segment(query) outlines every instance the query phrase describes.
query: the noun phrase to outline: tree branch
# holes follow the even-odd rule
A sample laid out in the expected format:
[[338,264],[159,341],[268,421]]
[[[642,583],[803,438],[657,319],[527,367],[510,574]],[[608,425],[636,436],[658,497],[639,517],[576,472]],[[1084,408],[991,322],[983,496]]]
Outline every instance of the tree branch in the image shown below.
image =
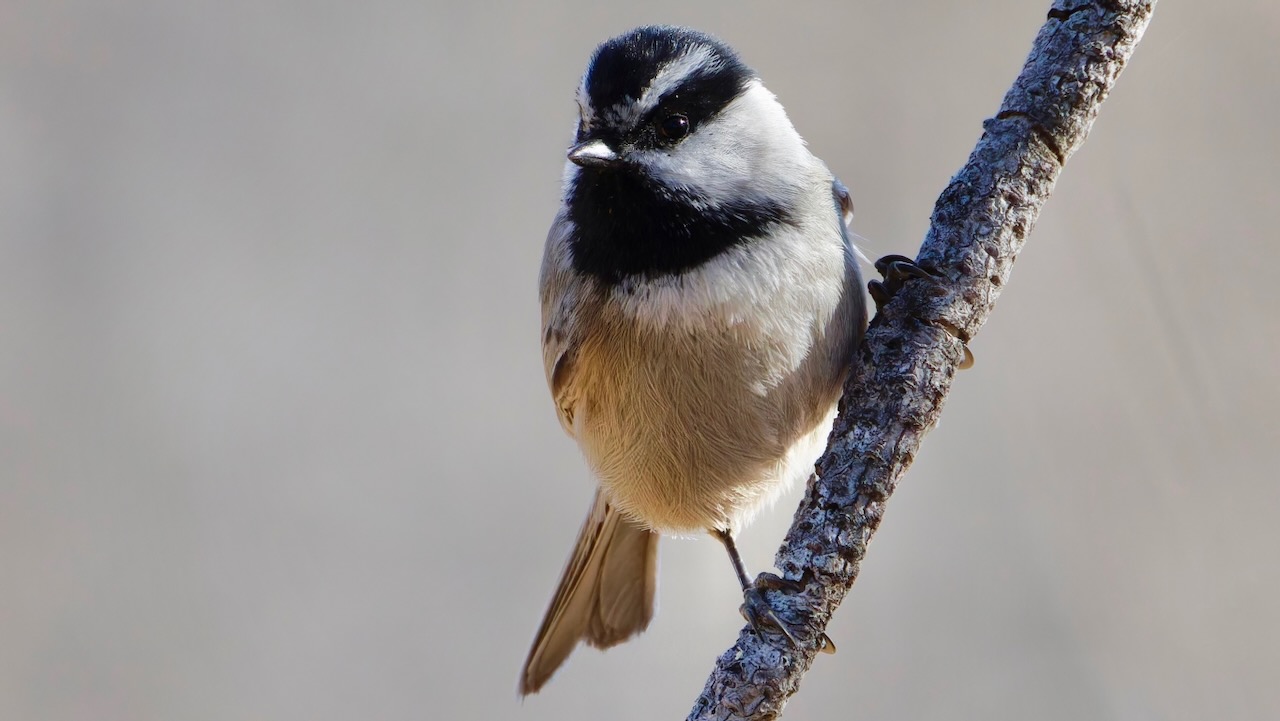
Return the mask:
[[761,637],[744,627],[736,645],[721,656],[689,717],[690,721],[775,719],[814,660],[825,625],[856,578],[868,544],[882,518],[884,506],[916,454],[924,435],[935,425],[968,341],[977,333],[992,310],[1016,258],[1067,158],[1082,144],[1103,102],[1141,37],[1154,10],[1155,0],[1056,0],[1020,74],[968,160],[938,199],[917,263],[939,275],[937,284],[911,279],[874,318],[846,388],[835,430],[775,561],[783,577],[803,583],[802,591],[768,591],[772,607],[806,642],[796,649],[780,636]]

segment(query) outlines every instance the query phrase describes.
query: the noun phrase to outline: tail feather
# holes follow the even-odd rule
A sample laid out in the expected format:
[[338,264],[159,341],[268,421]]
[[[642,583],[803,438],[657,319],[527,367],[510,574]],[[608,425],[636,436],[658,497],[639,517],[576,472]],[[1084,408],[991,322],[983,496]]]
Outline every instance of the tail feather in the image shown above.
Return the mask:
[[653,616],[656,585],[657,545],[659,535],[627,519],[611,506],[602,491],[598,490],[592,508],[579,534],[575,547],[537,634],[521,675],[519,692],[523,695],[537,692],[550,678],[581,639],[594,647],[603,649],[618,644],[645,629]]

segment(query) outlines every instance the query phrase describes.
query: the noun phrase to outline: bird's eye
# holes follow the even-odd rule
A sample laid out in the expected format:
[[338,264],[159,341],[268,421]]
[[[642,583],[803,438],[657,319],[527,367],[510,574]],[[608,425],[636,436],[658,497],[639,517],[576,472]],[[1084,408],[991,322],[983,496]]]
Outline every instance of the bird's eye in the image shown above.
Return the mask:
[[664,140],[671,141],[676,141],[681,139],[688,135],[690,128],[688,117],[681,114],[674,114],[662,118],[657,124],[657,132]]

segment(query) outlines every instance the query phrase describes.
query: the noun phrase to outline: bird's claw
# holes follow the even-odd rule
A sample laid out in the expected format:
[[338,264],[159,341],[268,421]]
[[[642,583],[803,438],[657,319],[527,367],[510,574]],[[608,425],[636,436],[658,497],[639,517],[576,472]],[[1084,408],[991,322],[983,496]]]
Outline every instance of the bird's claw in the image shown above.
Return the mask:
[[[763,637],[765,630],[771,629],[781,633],[793,647],[799,648],[802,644],[793,632],[790,626],[777,615],[765,596],[767,590],[784,590],[795,592],[802,590],[804,585],[798,582],[785,579],[771,573],[761,573],[753,584],[744,589],[744,602],[740,609],[743,616],[756,634]],[[836,646],[826,634],[822,632],[819,650],[824,653],[835,653]]]
[[[873,280],[868,283],[868,291],[876,305],[877,312],[881,310],[897,292],[901,290],[908,279],[917,278],[928,281],[939,292],[946,292],[939,279],[941,274],[918,265],[913,259],[900,255],[886,255],[875,261],[874,266],[884,280]],[[967,344],[963,346],[964,355],[957,367],[962,370],[972,367],[975,359]]]
[[937,274],[918,265],[913,259],[900,255],[886,255],[875,261],[874,266],[884,280],[873,280],[868,283],[868,290],[879,311],[902,288],[908,279],[919,278],[937,284]]
[[927,279],[932,279],[937,275],[919,266],[913,259],[901,255],[891,254],[879,258],[874,264],[877,271],[888,280],[892,280],[896,278],[904,279],[909,276]]

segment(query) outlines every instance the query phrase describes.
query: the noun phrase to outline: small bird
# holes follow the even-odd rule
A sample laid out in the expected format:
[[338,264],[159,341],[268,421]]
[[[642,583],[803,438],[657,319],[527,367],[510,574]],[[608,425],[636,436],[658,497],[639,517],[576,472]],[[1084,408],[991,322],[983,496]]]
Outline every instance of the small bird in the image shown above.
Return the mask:
[[726,547],[744,593],[744,613],[757,629],[769,624],[791,637],[759,595],[772,573],[751,582],[735,547],[733,534],[789,485],[808,478],[827,438],[851,359],[867,324],[862,283],[847,225],[853,213],[847,190],[809,150],[775,97],[730,47],[707,34],[679,27],[649,25],[610,39],[597,47],[577,90],[578,124],[563,175],[563,202],[546,239],[540,278],[543,362],[560,423],[580,447],[600,485],[520,676],[520,695],[538,692],[580,641],[608,649],[645,629],[653,616],[659,534],[685,535],[708,532]]

